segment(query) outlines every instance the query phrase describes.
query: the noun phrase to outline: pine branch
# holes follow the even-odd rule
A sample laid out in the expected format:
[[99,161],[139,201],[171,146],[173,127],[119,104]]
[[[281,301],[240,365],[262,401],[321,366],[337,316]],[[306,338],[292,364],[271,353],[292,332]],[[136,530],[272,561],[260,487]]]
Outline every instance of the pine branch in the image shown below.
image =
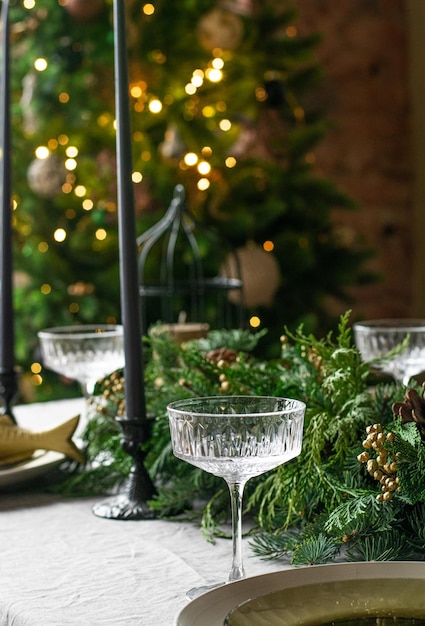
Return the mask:
[[339,552],[340,546],[334,539],[321,533],[316,536],[310,537],[296,547],[293,553],[291,564],[296,566],[307,565],[315,565],[328,563],[334,560]]
[[347,548],[346,555],[347,559],[351,561],[384,561],[407,560],[413,555],[413,549],[404,535],[399,531],[394,529],[390,531],[377,532],[370,534],[361,534],[357,535]]
[[269,560],[276,560],[285,559],[290,560],[293,551],[299,542],[299,531],[292,529],[285,532],[273,533],[262,532],[256,535],[249,543],[253,553],[261,558]]
[[405,530],[410,544],[412,545],[415,555],[425,556],[425,502],[420,502],[411,507],[405,507],[405,518],[406,526]]

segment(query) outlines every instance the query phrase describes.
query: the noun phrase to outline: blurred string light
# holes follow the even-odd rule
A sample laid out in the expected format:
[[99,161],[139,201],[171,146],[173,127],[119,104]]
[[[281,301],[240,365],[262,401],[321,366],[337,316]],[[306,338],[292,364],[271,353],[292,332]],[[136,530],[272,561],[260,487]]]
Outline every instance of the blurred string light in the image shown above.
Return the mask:
[[270,252],[273,251],[274,247],[275,247],[273,242],[269,240],[263,243],[263,248],[266,252]]
[[130,88],[130,95],[134,98],[136,99],[141,97],[143,94],[143,90],[139,83],[135,85],[131,85]]
[[74,171],[77,167],[77,163],[76,159],[72,158],[67,158],[69,159],[66,159],[64,164],[66,169],[69,171]]
[[206,178],[202,178],[198,180],[197,187],[200,191],[206,191],[210,186],[210,181]]
[[100,228],[96,230],[95,235],[96,239],[100,241],[102,241],[106,239],[107,237],[107,233],[105,229],[104,228]]
[[35,150],[35,155],[37,159],[43,160],[48,158],[50,154],[50,149],[46,146],[38,146]]
[[147,3],[143,5],[142,10],[145,15],[149,16],[154,14],[155,10],[155,9],[154,5],[150,3]]
[[47,69],[48,65],[47,59],[41,57],[34,60],[34,67],[36,71],[41,72],[45,71]]
[[42,375],[41,377],[42,368],[41,364],[37,361],[32,363],[30,367],[31,375],[31,383],[35,386],[39,386],[42,384],[43,380]]
[[154,98],[149,102],[148,107],[150,112],[154,114],[159,114],[162,110],[163,106],[161,102],[158,98]]
[[143,177],[142,173],[138,171],[134,171],[131,176],[133,183],[137,183],[135,184],[142,182],[143,178]]
[[59,243],[60,243],[64,242],[67,236],[67,232],[66,231],[64,228],[58,228],[54,231],[53,236],[54,240]]
[[198,172],[202,175],[204,176],[210,173],[211,169],[211,165],[206,161],[202,161],[198,163],[197,168]]
[[189,166],[193,166],[197,164],[198,160],[198,157],[195,153],[191,152],[190,152],[185,154],[184,159],[183,159],[185,164]]
[[75,146],[68,146],[65,152],[67,156],[71,158],[76,158],[74,157],[78,156],[79,151],[77,147]]
[[77,185],[74,190],[74,193],[76,196],[81,198],[85,196],[87,192],[86,187],[82,185]]
[[256,315],[250,316],[249,323],[252,328],[257,328],[261,325],[261,321],[259,317]]

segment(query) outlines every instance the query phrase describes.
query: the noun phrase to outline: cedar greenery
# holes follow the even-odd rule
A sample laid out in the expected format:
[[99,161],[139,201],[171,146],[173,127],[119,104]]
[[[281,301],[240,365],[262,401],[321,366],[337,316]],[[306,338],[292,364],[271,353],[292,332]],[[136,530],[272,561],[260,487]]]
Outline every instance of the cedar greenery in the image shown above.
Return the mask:
[[[221,394],[226,381],[226,394],[282,395],[302,399],[307,403],[302,451],[298,458],[248,482],[246,489],[246,507],[255,523],[250,542],[254,553],[268,559],[285,558],[295,565],[326,563],[342,556],[349,560],[391,560],[425,556],[425,449],[415,423],[393,418],[392,405],[401,401],[405,390],[400,384],[385,380],[371,386],[370,369],[354,346],[348,312],[340,319],[336,337],[331,333],[321,339],[305,334],[301,326],[294,334],[282,336],[282,358],[270,361],[259,360],[253,353],[262,334],[253,335],[245,331],[215,331],[207,338],[180,346],[170,342],[166,335],[154,334],[147,340],[146,391],[147,407],[152,419],[151,435],[146,445],[146,464],[159,492],[151,504],[161,517],[188,516],[199,521],[202,532],[209,541],[225,533],[221,525],[229,520],[228,493],[222,480],[178,460],[172,455],[166,410],[167,403],[178,398]],[[119,432],[113,417],[123,409],[123,374],[119,372],[99,383],[86,436],[88,467],[75,470],[65,483],[64,489],[73,494],[109,490],[120,485],[128,473],[130,461],[121,450]],[[366,430],[378,424],[384,435],[384,447],[389,459],[397,459],[398,489],[382,502],[382,487],[361,462]],[[219,346],[224,355],[236,350],[237,358],[216,360],[211,356]]]

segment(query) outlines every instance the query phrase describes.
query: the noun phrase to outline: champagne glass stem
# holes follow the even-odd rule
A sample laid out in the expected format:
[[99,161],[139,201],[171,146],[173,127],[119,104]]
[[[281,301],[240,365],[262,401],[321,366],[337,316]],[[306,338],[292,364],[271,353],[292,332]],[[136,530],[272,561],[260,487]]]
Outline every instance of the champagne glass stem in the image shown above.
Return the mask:
[[242,547],[242,504],[243,492],[246,481],[242,481],[238,482],[228,482],[229,492],[230,490],[232,524],[232,544],[233,548],[232,557],[232,566],[229,575],[229,582],[245,578],[245,571],[243,566]]
[[86,399],[90,399],[93,396],[97,380],[89,380],[82,384],[82,388],[83,394]]
[[93,396],[95,387],[97,381],[87,380],[79,381],[85,403],[84,406],[84,411],[81,416],[86,420],[88,420],[90,412],[90,406],[91,400]]
[[80,384],[83,397],[87,400],[89,399],[91,395],[88,382],[84,382],[80,381]]
[[404,386],[407,387],[409,386],[410,381],[412,377],[412,374],[409,372],[403,375],[401,380]]

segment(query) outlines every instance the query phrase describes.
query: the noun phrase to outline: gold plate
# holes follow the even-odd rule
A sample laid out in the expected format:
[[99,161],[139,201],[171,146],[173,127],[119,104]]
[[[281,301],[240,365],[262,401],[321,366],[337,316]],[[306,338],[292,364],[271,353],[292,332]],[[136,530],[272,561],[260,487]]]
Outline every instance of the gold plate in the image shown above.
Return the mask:
[[0,469],[0,489],[12,487],[22,484],[30,480],[40,477],[61,464],[65,458],[63,454],[52,451],[37,450],[30,459]]
[[425,562],[363,562],[314,566],[287,570],[254,577],[228,584],[213,590],[196,599],[186,606],[177,618],[176,626],[315,626],[353,617],[382,616],[390,615],[407,618],[412,617],[425,619]]

